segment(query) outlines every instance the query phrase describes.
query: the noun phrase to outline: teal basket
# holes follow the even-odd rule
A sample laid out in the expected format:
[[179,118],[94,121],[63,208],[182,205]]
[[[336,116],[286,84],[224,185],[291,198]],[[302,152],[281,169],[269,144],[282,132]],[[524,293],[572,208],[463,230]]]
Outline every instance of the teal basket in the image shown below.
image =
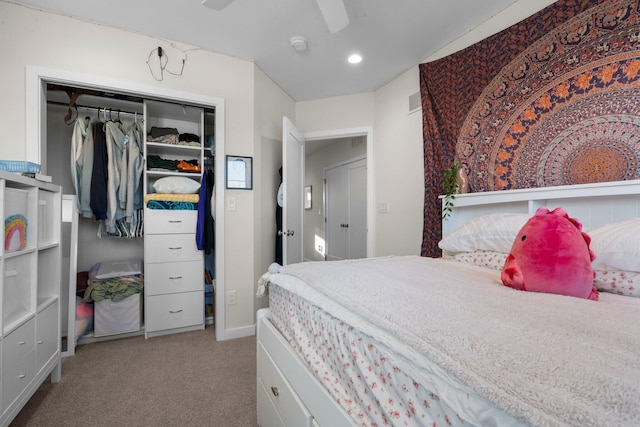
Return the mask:
[[26,172],[35,173],[40,173],[40,165],[35,163],[26,161],[8,160],[0,160],[0,169],[9,172],[15,172],[22,173]]

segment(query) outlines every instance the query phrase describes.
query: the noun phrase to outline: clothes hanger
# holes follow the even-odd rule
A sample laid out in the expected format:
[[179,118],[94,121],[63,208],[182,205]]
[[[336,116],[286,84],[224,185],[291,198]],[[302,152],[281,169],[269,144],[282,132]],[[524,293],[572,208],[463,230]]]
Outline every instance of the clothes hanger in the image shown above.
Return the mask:
[[64,120],[66,125],[70,125],[73,124],[78,117],[79,113],[76,105],[72,105],[75,111],[75,117],[73,117],[73,113],[71,107],[69,107],[67,115],[65,115]]
[[70,99],[69,104],[68,112],[65,116],[64,118],[65,124],[69,125],[74,122],[71,120],[73,116],[72,110],[72,107],[75,107],[76,114],[76,118],[78,117],[77,112],[78,114],[76,103],[77,100],[80,95],[80,93],[70,92],[72,91],[66,91],[66,92]]

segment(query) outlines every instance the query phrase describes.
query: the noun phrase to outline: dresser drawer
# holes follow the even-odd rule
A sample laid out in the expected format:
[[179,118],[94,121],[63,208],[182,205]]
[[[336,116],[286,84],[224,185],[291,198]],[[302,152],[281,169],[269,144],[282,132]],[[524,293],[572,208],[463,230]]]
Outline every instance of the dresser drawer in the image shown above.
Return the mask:
[[145,235],[152,234],[187,234],[196,232],[197,216],[197,211],[193,210],[167,210],[145,209],[144,228]]
[[11,405],[20,394],[31,382],[35,377],[35,351],[31,351],[23,358],[4,371],[2,377],[2,407],[3,412]]
[[195,234],[164,234],[160,235],[146,235],[144,245],[145,263],[159,263],[189,261],[194,261],[203,259],[203,253],[197,249],[195,238]]
[[58,332],[58,314],[59,310],[57,301],[48,306],[37,315],[36,322],[36,351],[37,373],[44,367],[49,360],[55,355],[58,350],[58,344],[60,341],[60,335]]
[[28,354],[34,350],[35,346],[35,319],[32,318],[28,321],[19,327],[2,340],[2,372],[4,373],[6,367],[13,367]]
[[203,291],[150,296],[145,299],[146,304],[145,311],[145,329],[150,332],[200,325],[204,323],[204,302]]
[[312,416],[300,400],[275,364],[272,358],[261,344],[258,344],[257,366],[259,382],[262,382],[269,398],[273,404],[281,418],[285,426],[310,426],[312,421]]
[[155,263],[147,265],[145,269],[145,291],[147,295],[153,295],[202,290],[204,279],[204,266],[202,260],[194,261],[163,263]]

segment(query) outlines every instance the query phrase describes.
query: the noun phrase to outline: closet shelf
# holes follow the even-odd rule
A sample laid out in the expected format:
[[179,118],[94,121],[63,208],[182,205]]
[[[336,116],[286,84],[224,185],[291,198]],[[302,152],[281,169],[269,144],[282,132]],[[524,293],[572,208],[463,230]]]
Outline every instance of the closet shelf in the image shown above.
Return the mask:
[[36,251],[36,247],[27,247],[27,248],[17,251],[4,253],[4,257],[5,259],[9,259],[22,256],[26,254],[33,253]]
[[199,146],[182,145],[150,142],[147,141],[146,143],[148,151],[152,151],[154,152],[161,151],[165,152],[178,153],[182,152],[185,153],[189,153],[189,155],[198,156],[202,148]]
[[147,170],[146,173],[149,177],[155,177],[176,176],[191,177],[200,178],[201,174],[201,173],[192,172],[164,171]]

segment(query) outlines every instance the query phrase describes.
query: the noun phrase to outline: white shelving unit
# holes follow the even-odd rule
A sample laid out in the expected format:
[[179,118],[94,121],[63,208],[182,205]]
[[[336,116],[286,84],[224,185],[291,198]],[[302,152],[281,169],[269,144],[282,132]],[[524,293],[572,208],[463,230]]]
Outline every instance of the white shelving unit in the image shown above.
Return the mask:
[[[197,210],[173,210],[169,211],[149,209],[145,206],[144,266],[145,276],[145,337],[150,337],[204,328],[204,257],[202,252],[197,249],[196,242]],[[197,160],[199,165],[204,169],[204,134],[205,112],[204,108],[157,101],[144,101],[146,134],[153,127],[175,128],[181,133],[190,133],[200,136],[201,145],[195,147],[145,141],[145,155],[147,165],[144,176],[145,195],[156,192],[153,186],[158,179],[174,176],[186,177],[197,181],[201,180],[202,172],[192,172],[153,170],[149,162],[149,156],[158,155],[164,160]]]
[[60,381],[61,372],[60,355],[61,342],[60,325],[61,258],[61,190],[59,186],[24,177],[18,174],[0,171],[0,213],[5,222],[5,242],[0,252],[0,310],[1,328],[0,343],[1,389],[0,400],[2,407],[0,419],[0,425],[6,425],[13,419],[46,378],[51,374],[51,382]]

